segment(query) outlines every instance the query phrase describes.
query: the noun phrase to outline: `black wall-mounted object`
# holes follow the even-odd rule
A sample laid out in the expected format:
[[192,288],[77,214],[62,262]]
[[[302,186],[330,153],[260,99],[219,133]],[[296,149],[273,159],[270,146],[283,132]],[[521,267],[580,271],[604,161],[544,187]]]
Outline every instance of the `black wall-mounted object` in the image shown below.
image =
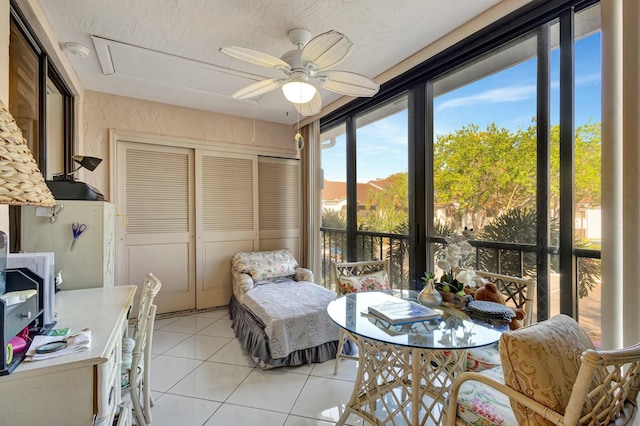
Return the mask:
[[74,200],[97,201],[104,201],[104,196],[98,190],[83,182],[72,180],[53,180],[51,181],[46,181],[46,183],[56,200]]

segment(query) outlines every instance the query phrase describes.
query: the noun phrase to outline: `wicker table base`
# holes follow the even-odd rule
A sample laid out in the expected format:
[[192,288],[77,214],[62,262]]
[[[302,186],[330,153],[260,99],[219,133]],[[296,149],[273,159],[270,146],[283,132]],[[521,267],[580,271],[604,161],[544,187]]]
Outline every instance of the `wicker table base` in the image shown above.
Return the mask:
[[445,400],[455,376],[465,369],[467,350],[457,350],[445,351],[399,346],[364,338],[345,331],[349,338],[357,344],[359,351],[359,366],[353,392],[345,410],[336,425],[344,425],[350,414],[354,414],[375,425],[392,425],[405,424],[409,425],[442,424]]

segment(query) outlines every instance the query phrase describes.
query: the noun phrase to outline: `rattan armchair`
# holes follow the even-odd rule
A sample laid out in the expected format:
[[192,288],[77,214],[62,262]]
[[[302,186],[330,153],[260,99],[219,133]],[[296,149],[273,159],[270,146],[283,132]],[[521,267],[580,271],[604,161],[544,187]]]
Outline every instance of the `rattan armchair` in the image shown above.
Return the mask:
[[360,290],[352,288],[350,290],[340,285],[341,279],[360,278],[371,276],[383,270],[387,277],[387,285],[390,287],[388,276],[389,272],[389,259],[386,260],[366,261],[333,263],[333,272],[336,284],[336,290],[339,296],[343,295],[349,292],[358,291]]
[[534,297],[536,283],[534,279],[528,278],[524,278],[482,271],[475,271],[476,275],[487,281],[494,283],[505,299],[506,305],[516,309],[524,309],[527,315],[523,321],[523,326],[531,325],[533,319]]
[[[536,284],[535,279],[518,277],[482,271],[475,271],[476,275],[484,280],[495,284],[499,292],[503,295],[506,305],[514,309],[523,309],[526,315],[522,323],[523,326],[528,326],[533,322],[534,296]],[[473,371],[478,371],[500,365],[498,347],[497,343],[486,347],[469,349],[467,356],[467,369]]]
[[[389,280],[389,260],[381,260],[379,261],[365,261],[353,262],[333,263],[333,272],[335,280],[336,290],[339,296],[352,292],[358,291],[380,289],[388,289],[392,288]],[[348,355],[343,353],[346,337],[344,331],[340,329],[339,341],[336,356],[334,371],[334,375],[338,375],[341,358],[358,359],[356,355]]]
[[[502,334],[500,349],[511,354],[502,353],[504,377],[492,376],[486,372],[465,372],[458,376],[453,383],[446,412],[446,424],[450,426],[470,424],[461,419],[468,413],[464,405],[465,392],[475,386],[475,394],[484,396],[482,411],[496,413],[500,408],[496,405],[502,403],[502,409],[511,410],[514,418],[504,423],[566,425],[632,425],[636,414],[640,384],[640,343],[620,350],[595,350],[591,348],[575,354],[580,348],[591,346],[587,336],[573,320],[560,314],[551,320],[515,332]],[[518,334],[526,336],[521,340],[511,339]]]

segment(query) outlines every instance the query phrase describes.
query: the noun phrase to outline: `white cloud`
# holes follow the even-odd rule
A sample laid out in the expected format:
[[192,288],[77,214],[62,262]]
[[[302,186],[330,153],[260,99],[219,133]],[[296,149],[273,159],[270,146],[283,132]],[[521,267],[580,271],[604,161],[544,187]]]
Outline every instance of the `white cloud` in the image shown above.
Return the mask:
[[576,86],[581,85],[585,85],[593,83],[596,83],[601,81],[601,77],[600,73],[590,73],[592,74],[588,74],[575,77],[575,84]]
[[448,108],[466,107],[475,106],[481,104],[494,103],[515,102],[524,100],[534,98],[536,91],[536,85],[526,85],[524,86],[510,86],[494,89],[487,90],[473,95],[460,97],[445,101],[438,106],[438,111]]
[[[601,80],[601,73],[592,73],[590,74],[580,75],[576,76],[574,82],[575,86],[590,85],[594,83],[599,83]],[[557,79],[551,82],[551,88],[555,90],[555,89],[559,89],[560,84]]]

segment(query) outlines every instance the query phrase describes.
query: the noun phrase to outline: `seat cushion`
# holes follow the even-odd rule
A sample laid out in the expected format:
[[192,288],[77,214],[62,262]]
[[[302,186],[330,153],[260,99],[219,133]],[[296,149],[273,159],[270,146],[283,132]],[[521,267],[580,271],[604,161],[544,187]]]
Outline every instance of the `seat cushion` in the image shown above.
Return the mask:
[[[499,345],[499,349],[506,385],[521,393],[525,394],[553,410],[563,414],[568,401],[580,367],[581,354],[587,349],[594,349],[592,342],[576,321],[565,315],[557,315],[551,319],[537,324],[502,334]],[[514,401],[510,401],[519,425],[552,425],[552,424]]]
[[467,353],[467,371],[479,372],[488,369],[500,366],[501,364],[498,342],[494,344],[482,347],[469,349]]
[[[466,381],[461,387],[458,396],[457,406],[458,418],[467,424],[474,426],[478,425],[487,426],[506,426],[518,424],[512,410],[507,396],[479,382],[473,381]],[[501,383],[503,382],[503,372],[500,366],[493,368],[481,371],[481,374]]]
[[358,291],[379,290],[386,290],[391,289],[387,272],[383,270],[374,273],[366,274],[359,276],[340,277],[338,283],[340,294],[344,294],[353,293]]
[[122,340],[122,358],[121,367],[121,387],[124,388],[129,386],[130,373],[132,361],[132,353],[135,346],[135,339],[128,337],[124,337]]

